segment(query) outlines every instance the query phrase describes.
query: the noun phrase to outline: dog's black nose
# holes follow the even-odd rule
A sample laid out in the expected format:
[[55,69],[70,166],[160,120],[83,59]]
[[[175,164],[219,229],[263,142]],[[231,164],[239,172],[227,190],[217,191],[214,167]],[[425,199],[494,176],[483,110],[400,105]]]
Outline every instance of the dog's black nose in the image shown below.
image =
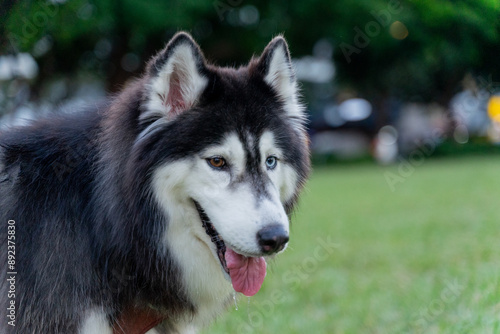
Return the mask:
[[282,250],[289,239],[287,231],[280,225],[271,225],[261,229],[257,234],[258,242],[261,248],[264,253],[273,253]]

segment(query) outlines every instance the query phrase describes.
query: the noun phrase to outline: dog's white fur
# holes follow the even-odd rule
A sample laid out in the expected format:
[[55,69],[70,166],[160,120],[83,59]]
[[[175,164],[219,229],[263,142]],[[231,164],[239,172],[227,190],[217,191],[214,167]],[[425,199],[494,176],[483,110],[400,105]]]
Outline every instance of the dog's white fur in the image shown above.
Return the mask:
[[194,159],[188,159],[169,164],[157,170],[153,179],[153,187],[157,200],[169,219],[169,225],[164,234],[164,247],[168,249],[180,265],[184,279],[185,289],[191,299],[199,308],[195,319],[185,319],[186,323],[191,320],[193,325],[202,326],[206,324],[217,314],[222,311],[227,299],[232,290],[231,283],[225,279],[213,244],[203,228],[198,214],[192,201],[188,196],[185,187],[185,183],[193,168]]
[[106,315],[103,311],[97,308],[94,308],[87,312],[88,313],[82,326],[80,330],[80,334],[112,334],[112,329],[109,324],[107,320]]

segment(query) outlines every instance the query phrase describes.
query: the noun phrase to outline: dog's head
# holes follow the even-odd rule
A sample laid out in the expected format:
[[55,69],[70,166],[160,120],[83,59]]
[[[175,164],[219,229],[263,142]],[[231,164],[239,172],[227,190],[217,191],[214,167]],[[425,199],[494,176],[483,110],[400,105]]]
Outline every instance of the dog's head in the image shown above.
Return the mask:
[[[273,254],[284,249],[289,239],[289,217],[309,170],[308,138],[304,127],[305,117],[297,95],[297,86],[287,44],[282,37],[273,38],[260,57],[251,60],[247,66],[236,69],[215,67],[207,63],[198,46],[188,34],[179,32],[157,56],[148,63],[146,78],[147,88],[144,93],[140,117],[140,130],[134,145],[136,150],[155,157],[155,167],[152,171],[152,190],[156,200],[170,218],[171,224],[184,224],[182,228],[208,247],[226,272],[230,273],[235,289],[236,274],[244,265],[255,270],[257,276],[262,274],[261,256]],[[238,290],[248,294],[255,294],[251,287]]]

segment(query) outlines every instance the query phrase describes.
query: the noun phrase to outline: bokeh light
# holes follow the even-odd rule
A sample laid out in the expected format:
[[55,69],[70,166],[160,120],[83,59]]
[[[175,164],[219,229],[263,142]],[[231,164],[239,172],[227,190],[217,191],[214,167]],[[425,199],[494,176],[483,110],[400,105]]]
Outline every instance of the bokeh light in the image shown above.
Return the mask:
[[495,95],[490,98],[488,105],[488,113],[491,119],[495,122],[500,123],[500,97],[499,95]]
[[407,27],[403,23],[399,21],[396,21],[391,24],[389,31],[392,37],[396,39],[401,40],[405,39],[409,34]]

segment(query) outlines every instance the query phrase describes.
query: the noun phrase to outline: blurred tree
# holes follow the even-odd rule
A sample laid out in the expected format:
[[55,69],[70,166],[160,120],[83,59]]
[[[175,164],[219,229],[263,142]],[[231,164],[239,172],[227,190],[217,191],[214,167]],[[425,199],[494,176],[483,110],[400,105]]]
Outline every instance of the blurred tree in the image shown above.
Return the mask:
[[[370,37],[370,17],[358,22],[359,26],[371,40],[369,45],[358,54],[352,55],[352,62],[349,63],[342,53],[337,53],[337,60],[343,77],[347,80],[352,80],[355,86],[363,85],[366,92],[374,88],[378,91],[412,100],[447,102],[456,88],[456,83],[463,78],[466,72],[484,70],[496,76],[500,74],[499,69],[500,50],[498,46],[500,42],[500,2],[492,0],[469,1],[465,0],[459,1],[437,0],[439,1],[421,1],[401,2],[401,6],[396,13],[390,9],[392,1],[379,3],[378,8],[391,14],[391,21],[398,21],[407,34],[402,36],[394,36],[391,32],[392,24],[382,33]],[[361,11],[374,17],[379,16],[367,8]],[[348,39],[355,40],[354,30]]]
[[219,63],[232,65],[261,50],[273,35],[284,33],[291,45],[294,57],[310,54],[315,43],[321,38],[330,40],[335,48],[334,58],[338,69],[338,85],[355,89],[358,93],[374,102],[381,116],[379,125],[385,122],[383,102],[390,96],[409,101],[437,101],[446,106],[466,72],[492,76],[494,80],[500,75],[500,2],[496,0],[427,0],[423,1],[369,0],[350,1],[346,0],[275,1],[219,0],[210,1],[180,0],[68,0],[23,0],[18,2],[6,1],[2,2],[5,25],[0,30],[2,52],[29,52],[36,57],[40,68],[37,87],[49,76],[86,71],[96,73],[106,78],[110,92],[118,89],[129,76],[140,71],[145,61],[177,31],[183,29],[191,32],[208,55]]

